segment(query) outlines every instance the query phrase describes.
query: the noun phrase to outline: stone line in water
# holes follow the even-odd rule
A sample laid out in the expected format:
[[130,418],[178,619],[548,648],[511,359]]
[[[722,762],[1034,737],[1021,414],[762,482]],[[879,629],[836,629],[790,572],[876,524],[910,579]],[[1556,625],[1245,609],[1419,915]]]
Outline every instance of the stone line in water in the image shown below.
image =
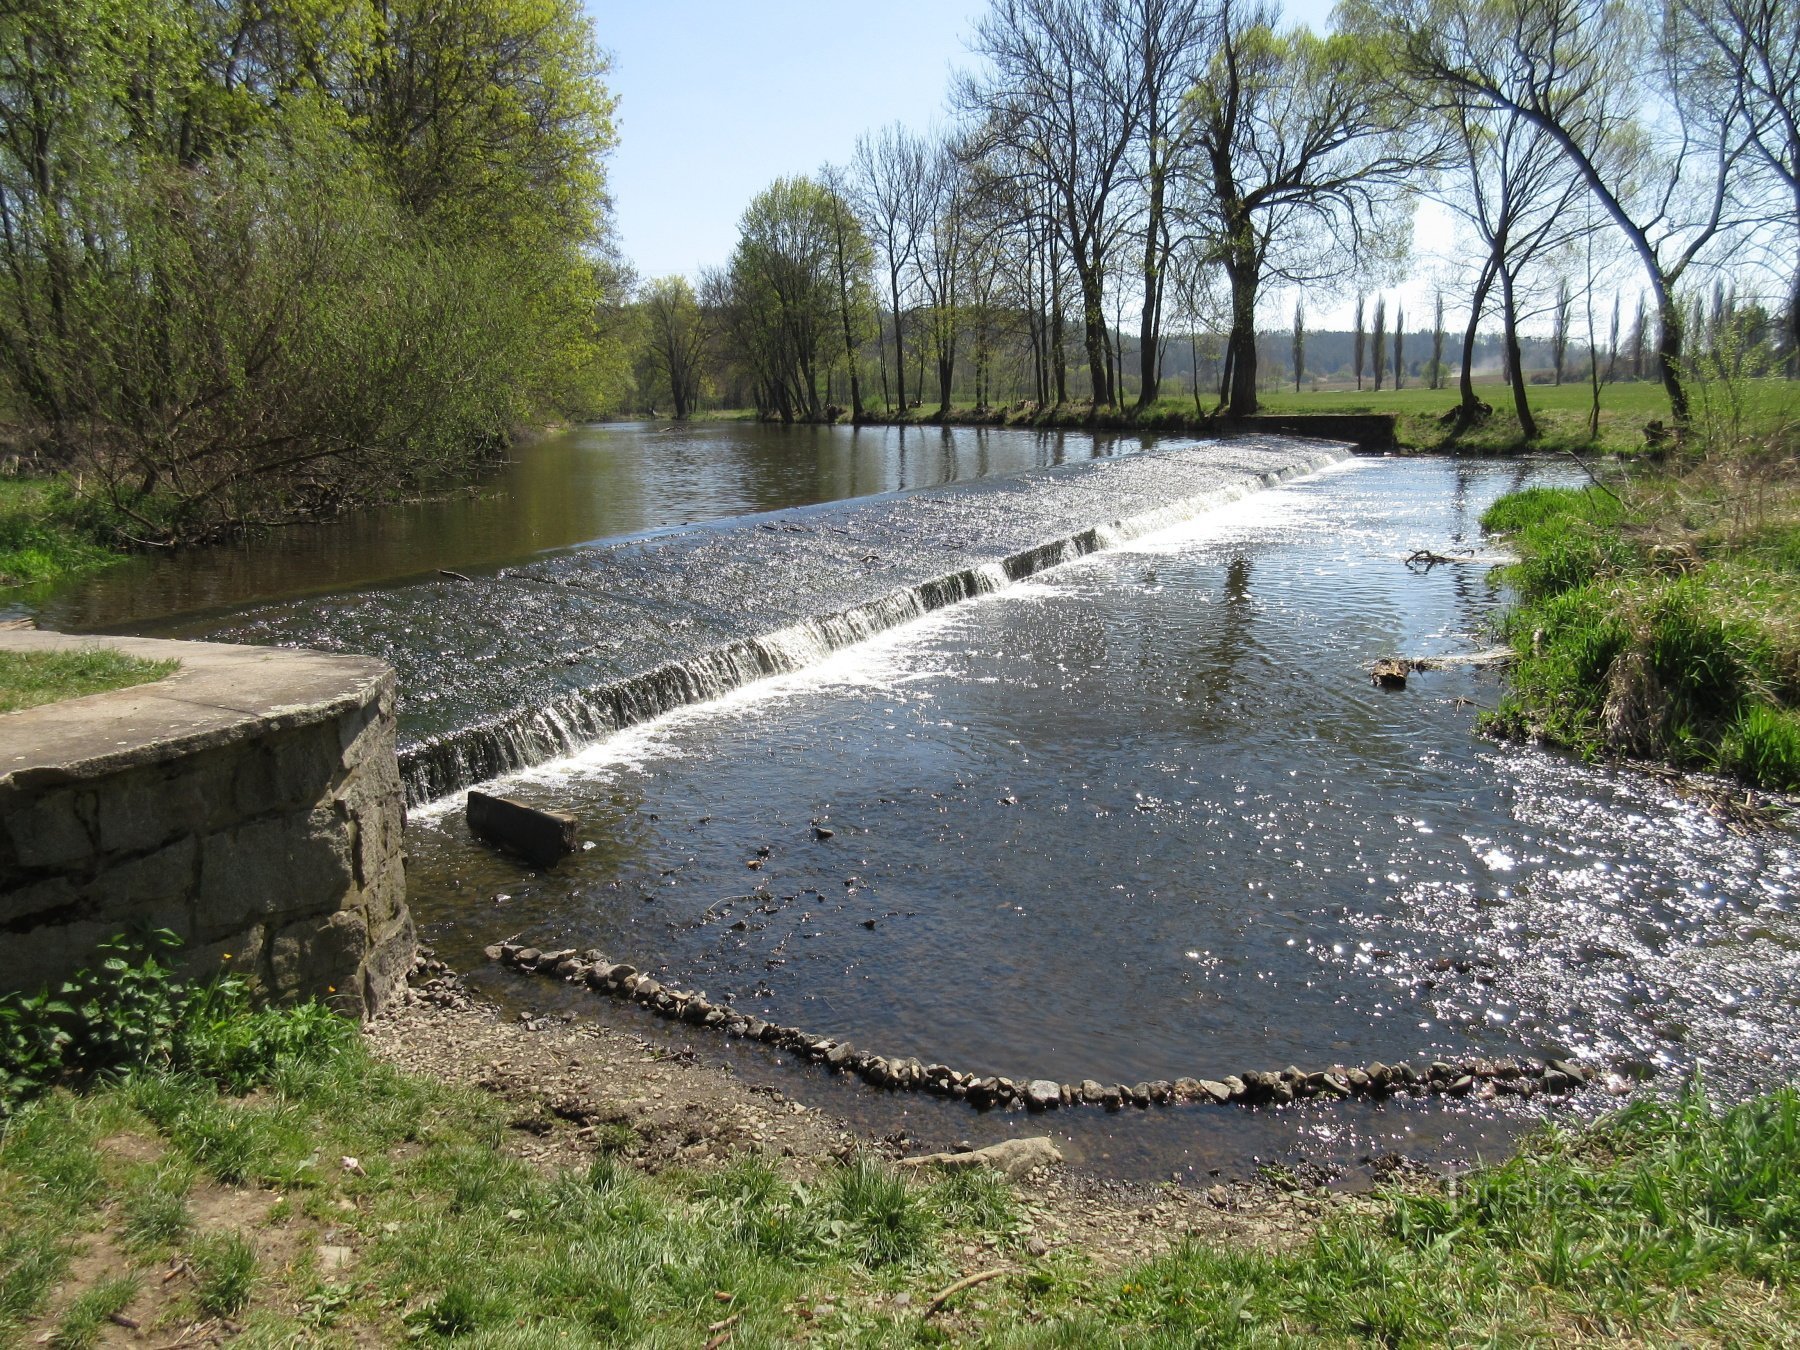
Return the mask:
[[[924,1092],[963,1101],[979,1109],[1022,1107],[1033,1111],[1092,1104],[1111,1110],[1186,1102],[1277,1106],[1312,1097],[1335,1099],[1434,1094],[1482,1099],[1567,1093],[1597,1080],[1595,1069],[1562,1058],[1522,1063],[1509,1057],[1454,1063],[1433,1062],[1422,1073],[1407,1062],[1305,1072],[1291,1066],[1278,1071],[1248,1071],[1215,1079],[1186,1077],[1131,1085],[1105,1085],[1091,1078],[1079,1084],[968,1073],[909,1057],[884,1056],[856,1049],[849,1042],[774,1024],[668,986],[627,964],[610,962],[598,951],[549,951],[505,941],[486,948],[488,957],[523,972],[587,985],[592,991],[630,1001],[662,1017],[783,1048],[835,1071],[852,1073],[874,1086]],[[1606,1074],[1603,1084],[1617,1096],[1629,1092],[1633,1084],[1618,1074]]]
[[1289,464],[1143,512],[1024,548],[997,559],[896,589],[877,599],[724,645],[628,677],[555,695],[542,706],[512,711],[401,749],[400,762],[409,806],[417,806],[478,783],[575,752],[618,731],[693,704],[711,701],[753,682],[803,669],[842,649],[964,601],[993,593],[1056,566],[1193,519],[1196,515],[1343,460],[1347,451],[1335,449],[1303,455]]

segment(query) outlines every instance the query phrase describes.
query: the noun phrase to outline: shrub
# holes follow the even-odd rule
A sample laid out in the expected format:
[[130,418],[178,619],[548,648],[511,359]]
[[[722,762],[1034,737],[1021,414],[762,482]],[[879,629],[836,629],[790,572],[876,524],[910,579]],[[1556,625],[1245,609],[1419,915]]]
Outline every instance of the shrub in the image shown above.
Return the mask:
[[61,1081],[78,1081],[113,1072],[147,1067],[196,1074],[238,1093],[266,1080],[283,1063],[324,1058],[341,1050],[353,1036],[352,1026],[316,1002],[285,1011],[252,1009],[244,983],[225,976],[203,983],[184,982],[162,958],[180,943],[170,930],[155,930],[132,937],[118,936],[100,944],[97,969],[82,968],[51,992],[0,995],[0,1118],[11,1114],[23,1102]]

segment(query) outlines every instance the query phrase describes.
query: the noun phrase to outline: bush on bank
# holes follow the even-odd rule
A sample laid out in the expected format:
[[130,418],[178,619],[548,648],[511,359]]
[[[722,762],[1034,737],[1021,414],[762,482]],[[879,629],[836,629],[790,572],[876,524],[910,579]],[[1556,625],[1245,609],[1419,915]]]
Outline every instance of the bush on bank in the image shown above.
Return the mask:
[[[1126,1271],[1103,1269],[1077,1244],[1032,1254],[1028,1214],[1005,1181],[967,1172],[920,1184],[864,1158],[801,1180],[756,1155],[705,1171],[644,1175],[605,1150],[585,1169],[546,1173],[512,1155],[504,1100],[397,1071],[372,1059],[351,1026],[315,1006],[263,1012],[175,983],[141,952],[97,982],[79,1011],[102,1029],[89,1060],[108,1069],[39,1093],[0,1124],[0,1337],[90,1346],[115,1312],[172,1342],[187,1328],[223,1317],[252,1344],[455,1343],[498,1346],[703,1344],[727,1329],[741,1346],[825,1338],[836,1344],[899,1345],[952,1341],[1001,1346],[1360,1342],[1408,1345],[1547,1339],[1779,1341],[1800,1309],[1800,1095],[1787,1089],[1721,1110],[1696,1089],[1672,1103],[1640,1103],[1585,1129],[1541,1132],[1511,1161],[1447,1182],[1419,1179],[1337,1207],[1314,1231],[1282,1242],[1189,1238],[1165,1256]],[[68,1031],[67,1013],[12,1004],[11,1027],[38,1043]],[[925,1309],[966,1270],[996,1267],[1006,1273],[957,1295],[933,1318]]]
[[1800,498],[1788,475],[1740,472],[1716,463],[1637,477],[1618,496],[1601,487],[1528,489],[1499,499],[1482,518],[1484,529],[1509,537],[1521,560],[1506,571],[1520,598],[1502,628],[1518,656],[1505,698],[1486,724],[1503,735],[1541,738],[1591,756],[1610,753],[1667,760],[1677,766],[1723,772],[1770,790],[1800,790]]

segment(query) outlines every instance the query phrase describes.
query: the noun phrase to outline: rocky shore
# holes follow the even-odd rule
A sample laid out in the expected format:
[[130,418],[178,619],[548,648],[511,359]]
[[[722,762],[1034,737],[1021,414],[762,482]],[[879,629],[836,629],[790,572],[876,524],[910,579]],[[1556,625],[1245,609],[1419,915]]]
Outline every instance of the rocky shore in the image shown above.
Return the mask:
[[[708,1063],[693,1052],[574,1016],[509,1018],[467,990],[458,976],[427,956],[404,997],[366,1028],[367,1043],[377,1056],[409,1072],[478,1087],[505,1100],[512,1114],[509,1150],[549,1172],[585,1166],[597,1155],[611,1153],[648,1172],[714,1167],[746,1154],[763,1156],[793,1175],[814,1176],[860,1153],[928,1167],[945,1165],[944,1154],[921,1156],[923,1142],[906,1136],[860,1136],[850,1124],[789,1094],[744,1083],[727,1066]],[[1282,1249],[1308,1238],[1327,1217],[1377,1203],[1369,1192],[1328,1189],[1324,1170],[1305,1167],[1192,1187],[1141,1184],[1094,1176],[1052,1159],[1050,1142],[1018,1131],[1026,1116],[999,1114],[949,1151],[951,1158],[1000,1145],[1029,1166],[1008,1168],[1032,1230],[1023,1239],[1033,1253],[1077,1248],[1106,1269],[1130,1265],[1165,1252],[1191,1236]],[[1386,1177],[1413,1170],[1398,1156],[1380,1159],[1376,1174]]]

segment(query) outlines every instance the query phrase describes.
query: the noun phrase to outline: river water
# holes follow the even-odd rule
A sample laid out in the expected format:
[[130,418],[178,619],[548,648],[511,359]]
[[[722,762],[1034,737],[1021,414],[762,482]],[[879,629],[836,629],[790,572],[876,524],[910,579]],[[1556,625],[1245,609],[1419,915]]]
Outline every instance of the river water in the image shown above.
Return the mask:
[[[1405,692],[1370,687],[1373,658],[1469,651],[1502,599],[1485,566],[1408,567],[1410,551],[1478,545],[1477,516],[1494,496],[1553,469],[1426,460],[1355,460],[935,615],[793,674],[622,733],[590,751],[506,780],[508,792],[577,814],[595,847],[536,877],[471,844],[452,810],[421,812],[411,840],[414,907],[441,950],[464,965],[501,936],[604,950],[759,1015],[891,1053],[1014,1076],[1130,1082],[1269,1067],[1567,1052],[1672,1086],[1697,1069],[1728,1093],[1788,1078],[1800,1064],[1791,1033],[1800,981],[1795,838],[1788,832],[1736,833],[1654,780],[1478,738],[1473,719],[1499,696],[1496,676],[1463,669],[1416,675]],[[1125,1176],[1188,1176],[1294,1153],[1346,1163],[1388,1150],[1441,1159],[1497,1148],[1534,1117],[1528,1109],[1444,1103],[1312,1104],[1273,1114],[1178,1108],[1140,1113],[1065,1112],[1048,1119],[1084,1163]],[[771,1052],[708,1047],[775,1083],[795,1075],[871,1128],[943,1141],[1019,1128],[948,1103],[821,1082]],[[509,994],[538,1007],[597,1005],[538,984]],[[681,1041],[631,1009],[600,1005],[600,1014]]]
[[1123,433],[1075,434],[1010,430],[819,426],[784,427],[747,423],[611,423],[573,428],[521,448],[502,470],[473,490],[276,532],[239,545],[197,551],[174,558],[142,557],[62,587],[23,590],[0,602],[0,617],[27,612],[58,631],[206,632],[217,624],[212,617],[249,604],[390,585],[450,569],[474,575],[548,551],[690,523],[1004,475],[1032,468],[1135,453],[1149,439]]
[[[1670,1089],[1697,1071],[1724,1094],[1787,1080],[1800,1066],[1792,1031],[1800,989],[1799,852],[1791,831],[1737,832],[1656,780],[1477,737],[1473,722],[1500,694],[1497,676],[1465,668],[1415,675],[1404,692],[1369,685],[1371,660],[1471,651],[1505,599],[1484,563],[1409,567],[1412,550],[1479,548],[1478,514],[1498,494],[1563,472],[1548,465],[1358,458],[1018,579],[968,588],[971,597],[847,646],[798,644],[810,664],[754,682],[685,687],[681,700],[719,693],[502,780],[505,792],[576,815],[592,848],[534,874],[470,841],[452,795],[415,812],[409,827],[410,899],[427,941],[511,1007],[575,1008],[726,1061],[747,1077],[798,1090],[875,1132],[977,1142],[1026,1127],[1026,1119],[832,1079],[775,1053],[656,1022],[635,1009],[482,967],[481,947],[505,936],[602,950],[760,1016],[966,1070],[1122,1083],[1285,1067],[1514,1053],[1578,1055]],[[1059,538],[1086,503],[1187,492],[1281,459],[1282,448],[1118,456],[1156,446],[1024,433],[797,431],[645,428],[581,433],[545,448],[506,496],[446,504],[411,551],[371,524],[345,525],[336,538],[360,542],[337,571],[312,557],[267,580],[210,561],[124,600],[98,584],[44,603],[46,617],[93,626],[377,650],[399,663],[416,746],[507,698],[561,698],[652,646],[714,643],[735,624],[768,625],[845,593],[862,602],[933,568],[1046,523]],[[1258,1109],[1179,1108],[1037,1116],[1084,1165],[1120,1176],[1191,1178],[1299,1156],[1345,1165],[1393,1150],[1439,1161],[1499,1150],[1539,1108],[1441,1099]],[[489,522],[458,547],[455,520],[466,510]],[[400,583],[431,566],[473,578]],[[1594,1092],[1553,1110],[1591,1112],[1607,1102]],[[610,530],[638,539],[569,549]],[[540,524],[506,523],[509,502]]]

